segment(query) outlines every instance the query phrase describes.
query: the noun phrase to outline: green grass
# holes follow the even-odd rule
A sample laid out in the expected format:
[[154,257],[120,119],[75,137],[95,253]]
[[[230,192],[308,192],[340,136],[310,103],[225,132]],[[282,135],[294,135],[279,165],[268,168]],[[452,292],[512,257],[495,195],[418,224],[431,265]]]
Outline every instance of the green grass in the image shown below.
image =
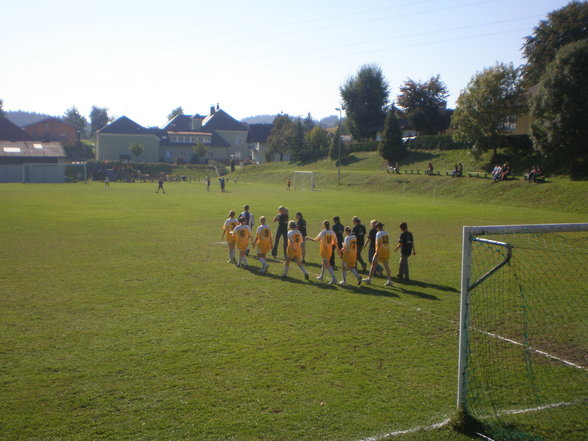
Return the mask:
[[[382,191],[368,193],[349,185],[340,190],[324,186],[321,192],[285,192],[282,185],[270,185],[268,179],[292,169],[281,165],[261,168],[254,184],[252,171],[245,171],[239,184],[229,184],[230,193],[206,192],[203,184],[167,184],[168,195],[154,194],[154,184],[112,184],[109,192],[100,183],[51,185],[0,185],[0,434],[2,440],[94,440],[149,439],[258,440],[350,440],[437,423],[454,414],[456,366],[460,239],[461,225],[542,222],[576,222],[585,220],[585,212],[557,210],[545,205],[521,210],[505,204],[474,203],[454,197],[443,198],[411,192],[404,195]],[[238,210],[247,202],[256,216],[272,216],[279,204],[305,213],[311,234],[318,232],[322,219],[338,215],[348,222],[353,215],[383,220],[394,235],[396,223],[406,219],[415,235],[418,256],[411,258],[411,271],[415,282],[384,288],[380,279],[374,286],[341,288],[303,280],[296,267],[287,281],[280,280],[281,262],[272,262],[267,276],[257,275],[258,261],[251,259],[251,272],[226,265],[226,247],[220,244],[221,225],[229,209]],[[447,429],[411,434],[394,439],[463,441],[470,438]],[[310,244],[308,259],[312,277],[318,273],[318,250]],[[567,440],[582,439],[583,432],[571,430]]]

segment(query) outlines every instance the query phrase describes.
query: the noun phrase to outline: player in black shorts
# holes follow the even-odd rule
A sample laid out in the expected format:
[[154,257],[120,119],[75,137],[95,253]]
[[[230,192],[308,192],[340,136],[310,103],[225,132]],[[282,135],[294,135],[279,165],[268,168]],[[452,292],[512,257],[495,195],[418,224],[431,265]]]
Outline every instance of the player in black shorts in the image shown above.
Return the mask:
[[356,237],[357,241],[357,260],[362,266],[363,273],[367,270],[367,264],[363,259],[361,255],[362,250],[365,244],[366,228],[361,222],[360,218],[355,215],[352,219],[353,224],[352,233]]

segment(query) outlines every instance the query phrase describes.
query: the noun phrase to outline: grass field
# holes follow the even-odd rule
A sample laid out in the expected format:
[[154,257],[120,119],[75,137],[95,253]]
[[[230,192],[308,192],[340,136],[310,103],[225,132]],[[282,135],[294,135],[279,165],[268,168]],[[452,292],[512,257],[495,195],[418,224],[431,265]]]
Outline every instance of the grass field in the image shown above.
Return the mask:
[[[100,183],[52,185],[3,184],[0,188],[0,434],[2,440],[288,440],[356,440],[400,430],[432,425],[453,416],[455,405],[461,233],[462,225],[568,222],[586,221],[586,209],[553,210],[548,203],[522,209],[509,204],[491,204],[423,195],[359,191],[347,185],[343,190],[323,187],[321,192],[286,192],[282,186],[251,182],[244,173],[239,184],[229,184],[230,193],[206,192],[203,184],[167,184],[168,195],[155,194],[153,184],[112,184],[109,192]],[[279,204],[304,213],[311,233],[319,232],[321,220],[338,215],[348,223],[353,215],[382,220],[394,236],[401,220],[407,221],[416,238],[417,256],[411,258],[411,282],[384,289],[382,280],[369,287],[336,287],[305,280],[294,266],[287,281],[280,279],[282,262],[270,262],[269,275],[258,276],[259,263],[251,258],[251,271],[228,266],[226,247],[220,243],[221,226],[229,209],[239,210],[247,202],[255,216],[273,216]],[[410,433],[394,439],[463,441],[470,438],[446,428],[437,431]],[[312,280],[319,270],[318,249],[310,244],[308,257]],[[584,440],[582,428],[571,429],[565,440]]]

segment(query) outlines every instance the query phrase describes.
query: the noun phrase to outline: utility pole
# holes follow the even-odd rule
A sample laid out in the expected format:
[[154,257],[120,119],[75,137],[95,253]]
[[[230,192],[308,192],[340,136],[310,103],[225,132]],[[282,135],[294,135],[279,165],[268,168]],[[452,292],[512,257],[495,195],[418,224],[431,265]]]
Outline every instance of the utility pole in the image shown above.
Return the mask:
[[334,109],[338,111],[339,111],[339,116],[338,133],[339,137],[338,142],[338,185],[341,185],[341,132],[341,121],[342,115],[341,113],[343,109],[342,107]]

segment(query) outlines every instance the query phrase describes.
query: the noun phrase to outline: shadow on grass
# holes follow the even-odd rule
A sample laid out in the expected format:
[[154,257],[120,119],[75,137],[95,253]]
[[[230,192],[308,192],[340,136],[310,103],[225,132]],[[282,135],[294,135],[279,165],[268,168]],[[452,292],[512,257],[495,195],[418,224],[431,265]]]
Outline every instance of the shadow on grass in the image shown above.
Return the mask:
[[441,285],[425,282],[413,280],[403,281],[396,282],[405,285],[412,286],[416,286],[424,288],[430,288],[435,289],[440,291],[451,292],[459,293],[459,290],[453,287]]

